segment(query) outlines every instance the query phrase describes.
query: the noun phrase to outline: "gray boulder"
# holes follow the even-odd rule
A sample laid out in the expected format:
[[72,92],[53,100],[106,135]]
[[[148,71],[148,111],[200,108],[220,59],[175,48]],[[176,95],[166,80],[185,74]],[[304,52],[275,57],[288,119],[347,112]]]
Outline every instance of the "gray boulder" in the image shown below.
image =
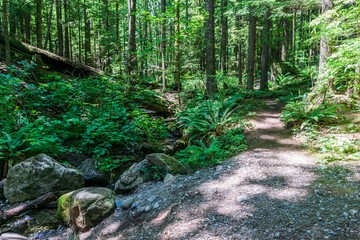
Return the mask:
[[114,193],[111,189],[96,187],[92,187],[90,188],[85,188],[70,192],[61,196],[58,200],[58,207],[56,215],[61,221],[70,226],[74,229],[83,232],[88,231],[90,228],[95,226],[112,213],[116,208]]
[[147,160],[152,164],[157,167],[160,171],[164,173],[181,174],[187,174],[186,168],[176,159],[172,157],[162,153],[154,153],[146,156],[146,160]]
[[97,168],[97,160],[93,158],[90,158],[83,161],[78,168],[84,175],[85,183],[86,186],[106,186],[109,184],[106,177],[105,177],[104,173]]
[[129,192],[133,190],[140,185],[150,179],[149,172],[150,174],[149,168],[149,164],[147,160],[143,160],[143,161],[134,164],[120,176],[120,179],[116,182],[115,187],[115,192],[120,193],[125,193]]
[[61,194],[81,188],[84,186],[84,178],[82,173],[78,170],[71,167],[59,163],[50,157],[44,154],[40,154],[28,159],[16,165],[9,170],[6,182],[4,186],[4,194],[10,203],[23,202],[21,201],[31,200],[50,192],[53,192],[57,194]]
[[0,200],[5,200],[4,190],[4,186],[6,181],[6,179],[2,180],[0,182]]

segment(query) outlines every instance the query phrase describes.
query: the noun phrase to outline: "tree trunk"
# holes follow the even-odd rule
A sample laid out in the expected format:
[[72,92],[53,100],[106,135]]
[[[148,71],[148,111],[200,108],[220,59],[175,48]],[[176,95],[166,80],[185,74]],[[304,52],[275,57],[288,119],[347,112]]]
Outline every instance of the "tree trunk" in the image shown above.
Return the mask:
[[36,28],[37,46],[38,48],[42,48],[42,0],[36,0]]
[[[47,65],[57,71],[65,73],[69,73],[76,76],[80,76],[99,75],[104,73],[100,70],[82,64],[78,62],[75,62],[51,52],[35,47],[26,43],[9,38],[9,41],[11,50],[25,57],[31,58],[33,55],[40,56],[43,63]],[[5,40],[5,36],[0,34],[0,43],[4,44]]]
[[235,21],[236,21],[237,30],[239,31],[237,38],[238,38],[238,58],[237,56],[238,64],[238,78],[239,86],[241,86],[243,84],[242,79],[243,76],[242,71],[242,39],[240,34],[241,26],[241,15],[238,13],[237,13]]
[[181,91],[180,70],[180,59],[181,55],[180,50],[180,7],[179,0],[175,0],[175,72],[174,74],[175,78],[175,82],[178,91]]
[[31,27],[30,23],[31,21],[31,17],[30,13],[28,9],[26,9],[25,18],[25,41],[26,43],[30,43],[30,39],[31,31],[30,33]]
[[167,86],[165,70],[166,71],[165,59],[166,57],[166,16],[166,0],[161,0],[161,11],[162,15],[161,28],[161,52],[162,70],[162,80],[163,88],[164,90]]
[[227,4],[228,6],[227,0],[222,0],[221,3],[221,28],[222,30],[221,35],[221,39],[220,58],[220,68],[221,72],[225,74],[227,69],[226,68],[227,52],[228,32],[228,20],[224,13],[227,9]]
[[84,0],[84,14],[85,32],[85,50],[85,64],[88,65],[94,65],[91,61],[92,57],[91,56],[91,40],[90,19],[88,15],[88,10],[86,4],[86,0]]
[[136,0],[128,0],[128,13],[129,17],[128,28],[128,49],[127,56],[126,77],[129,83],[131,82],[135,82],[136,78],[137,67],[137,63],[136,42]]
[[53,193],[48,193],[31,201],[14,208],[3,211],[5,212],[0,211],[0,225],[5,222],[15,217],[24,212],[35,208],[37,209],[43,207],[48,203],[57,199],[57,196]]
[[[51,29],[51,22],[52,18],[53,6],[54,0],[51,0],[50,8],[49,13],[47,28],[47,33],[45,41],[44,48],[45,50],[47,47],[47,42],[49,41],[51,32],[50,33]],[[49,44],[49,48],[47,48],[51,51],[50,45],[52,44]]]
[[69,0],[64,0],[64,8],[65,26],[65,33],[64,38],[65,42],[64,47],[65,45],[65,57],[70,58],[70,45],[69,34],[68,17],[69,13],[68,12],[68,8]]
[[253,13],[253,9],[251,7],[249,15],[249,32],[248,47],[248,51],[247,72],[247,90],[253,90],[254,86],[255,63],[256,43],[256,18]]
[[57,28],[58,46],[58,55],[63,56],[64,54],[63,47],[63,36],[62,19],[62,4],[61,0],[56,0],[56,8],[57,24]]
[[[327,37],[323,36],[320,41],[320,46],[319,65],[319,74],[320,78],[324,71],[323,66],[326,62],[326,58],[330,56],[330,48]],[[329,10],[333,8],[333,0],[322,0],[322,11],[320,12],[324,13]]]
[[206,19],[206,90],[209,95],[213,95],[216,92],[217,88],[216,79],[215,56],[215,40],[214,17],[214,0],[206,0],[205,3],[205,9],[208,13],[208,15]]
[[260,86],[260,90],[268,90],[268,79],[269,63],[270,43],[270,33],[271,23],[270,14],[271,16],[270,10],[267,10],[265,14],[264,24],[263,33],[263,40],[261,56],[261,75]]
[[5,49],[5,60],[7,65],[10,66],[11,59],[10,58],[10,48],[9,39],[8,26],[7,9],[7,1],[9,0],[3,0],[3,17],[4,31]]

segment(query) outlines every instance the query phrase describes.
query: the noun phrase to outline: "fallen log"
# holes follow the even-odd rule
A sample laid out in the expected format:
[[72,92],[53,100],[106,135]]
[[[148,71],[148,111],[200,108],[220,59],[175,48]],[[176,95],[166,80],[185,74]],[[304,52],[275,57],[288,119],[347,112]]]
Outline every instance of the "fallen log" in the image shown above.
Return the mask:
[[57,199],[57,196],[53,193],[48,193],[36,199],[24,204],[19,206],[2,212],[0,210],[0,224],[1,224],[21,214],[22,213],[27,211],[31,209],[35,209],[44,207],[48,203]]
[[[9,40],[11,51],[20,55],[24,56],[25,58],[29,58],[34,55],[39,55],[43,63],[53,69],[53,70],[67,74],[72,74],[76,76],[80,76],[84,77],[94,75],[100,75],[104,73],[103,71],[89,66],[84,64],[73,61],[67,58],[63,57],[51,52],[44,50],[23,42],[10,38]],[[3,34],[0,34],[0,44],[5,45],[5,39]]]

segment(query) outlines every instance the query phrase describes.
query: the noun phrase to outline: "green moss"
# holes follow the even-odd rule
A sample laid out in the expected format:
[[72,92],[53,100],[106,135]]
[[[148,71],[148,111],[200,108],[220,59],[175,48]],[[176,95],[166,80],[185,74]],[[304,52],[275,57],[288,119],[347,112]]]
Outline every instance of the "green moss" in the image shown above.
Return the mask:
[[186,174],[186,171],[184,166],[174,158],[165,154],[161,154],[160,156],[159,154],[159,159],[165,163],[172,171],[175,174]]
[[73,192],[69,192],[69,193],[63,195],[57,200],[58,204],[57,212],[56,213],[56,217],[60,220],[64,222],[68,222],[70,219],[70,207],[72,203],[72,197],[71,197]]

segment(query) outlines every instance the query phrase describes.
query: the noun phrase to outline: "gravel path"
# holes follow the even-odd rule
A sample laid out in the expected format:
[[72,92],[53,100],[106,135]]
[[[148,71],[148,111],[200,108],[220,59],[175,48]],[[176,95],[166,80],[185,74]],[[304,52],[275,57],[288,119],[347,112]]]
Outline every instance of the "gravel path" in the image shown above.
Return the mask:
[[[135,202],[130,210],[118,209],[116,213],[90,232],[80,235],[80,239],[216,239],[222,240],[229,239],[360,239],[359,212],[360,201],[359,188],[360,177],[358,164],[345,167],[338,165],[324,167],[317,164],[314,156],[307,152],[283,125],[279,119],[281,107],[273,102],[267,101],[268,107],[252,121],[253,127],[247,131],[249,150],[215,168],[203,169],[191,176],[180,176],[167,183],[150,183],[141,187],[132,196]],[[117,196],[122,200],[130,196]]]

